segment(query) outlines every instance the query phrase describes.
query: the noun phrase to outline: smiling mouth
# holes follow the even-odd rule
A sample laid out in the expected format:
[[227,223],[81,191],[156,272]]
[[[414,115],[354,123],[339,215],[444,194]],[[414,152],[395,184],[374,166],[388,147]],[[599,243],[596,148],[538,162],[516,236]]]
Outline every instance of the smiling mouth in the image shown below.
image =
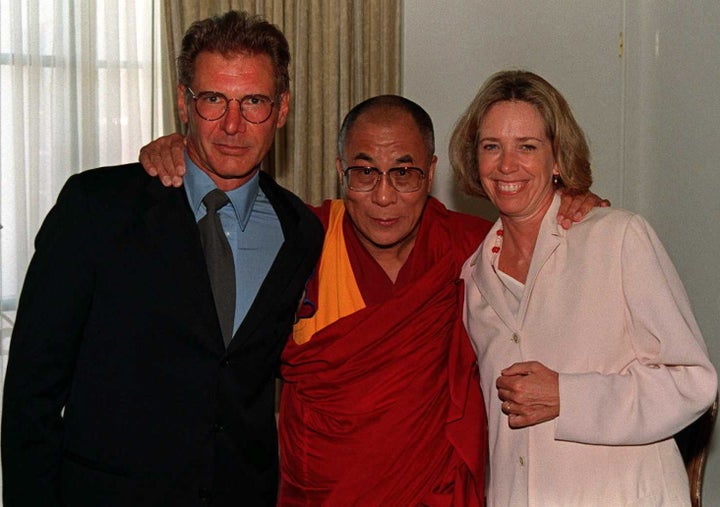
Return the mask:
[[525,185],[525,182],[505,182],[497,181],[496,184],[499,191],[503,193],[510,193],[508,194],[516,193],[522,189]]

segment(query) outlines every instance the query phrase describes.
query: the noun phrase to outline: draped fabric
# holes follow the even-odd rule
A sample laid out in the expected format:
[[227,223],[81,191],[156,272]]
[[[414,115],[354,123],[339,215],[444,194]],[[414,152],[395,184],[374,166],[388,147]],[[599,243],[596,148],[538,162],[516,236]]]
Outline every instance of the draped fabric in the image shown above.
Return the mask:
[[[430,198],[413,251],[414,281],[394,292],[383,304],[371,305],[336,321],[315,333],[307,343],[299,345],[291,339],[282,356],[282,374],[285,381],[280,409],[281,481],[279,506],[415,505],[448,506],[481,506],[484,478],[486,422],[474,353],[461,323],[460,304],[463,288],[457,277],[463,260],[485,234],[488,224],[470,216],[462,226],[458,224],[465,216],[447,211],[438,201]],[[319,285],[337,283],[332,276],[319,280]],[[326,242],[337,241],[342,229],[326,238]]]
[[[243,10],[260,15],[277,26],[285,33],[290,46],[291,108],[286,126],[278,132],[274,148],[269,155],[264,168],[282,185],[292,190],[308,203],[318,203],[324,199],[339,196],[339,190],[334,165],[337,135],[342,119],[352,106],[369,97],[380,94],[401,92],[401,42],[402,2],[398,0],[349,0],[333,1],[307,0],[164,0],[168,56],[164,82],[166,95],[174,98],[176,81],[175,60],[179,51],[182,35],[193,21],[234,9]],[[181,125],[176,116],[176,131],[181,131]]]
[[332,241],[325,241],[318,268],[318,278],[323,279],[334,280],[336,283],[313,284],[314,288],[317,293],[317,310],[311,317],[302,319],[293,327],[293,340],[300,345],[310,340],[315,332],[340,319],[365,307],[366,306],[359,289],[358,284],[354,278],[346,244],[342,233],[344,213],[344,206],[342,200],[331,201],[329,219],[326,235]]

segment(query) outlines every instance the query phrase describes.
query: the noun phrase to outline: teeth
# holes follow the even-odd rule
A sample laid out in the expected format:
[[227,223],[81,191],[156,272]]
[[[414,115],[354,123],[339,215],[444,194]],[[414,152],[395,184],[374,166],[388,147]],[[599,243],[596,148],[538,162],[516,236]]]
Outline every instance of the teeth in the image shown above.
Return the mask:
[[497,184],[500,191],[505,192],[516,192],[520,190],[522,188],[523,184],[518,182],[514,183],[508,183],[498,182]]

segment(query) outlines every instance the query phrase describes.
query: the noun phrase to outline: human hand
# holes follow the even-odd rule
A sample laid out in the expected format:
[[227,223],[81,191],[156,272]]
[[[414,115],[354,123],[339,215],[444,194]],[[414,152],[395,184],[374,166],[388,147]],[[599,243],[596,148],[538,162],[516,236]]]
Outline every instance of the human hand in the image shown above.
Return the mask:
[[498,396],[502,402],[502,410],[508,417],[508,423],[511,428],[522,428],[554,419],[559,416],[559,386],[558,373],[548,368],[538,361],[516,363],[501,371],[501,375],[496,381]]
[[139,160],[147,173],[151,176],[158,176],[164,186],[169,187],[169,186],[180,187],[186,170],[184,157],[185,139],[182,135],[175,133],[157,139],[142,147],[140,151]]
[[590,210],[595,207],[608,207],[612,205],[609,200],[600,198],[592,192],[587,192],[579,194],[574,193],[570,193],[560,188],[558,191],[561,197],[561,204],[558,212],[557,219],[558,223],[565,229],[569,229],[573,223],[581,221]]

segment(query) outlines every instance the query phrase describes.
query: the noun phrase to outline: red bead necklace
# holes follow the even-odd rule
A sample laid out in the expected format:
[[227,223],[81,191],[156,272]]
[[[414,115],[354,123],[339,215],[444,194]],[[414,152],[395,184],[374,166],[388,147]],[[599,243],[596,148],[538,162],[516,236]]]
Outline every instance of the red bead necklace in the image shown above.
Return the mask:
[[491,261],[491,265],[495,266],[495,261],[501,249],[504,233],[504,229],[498,229],[496,232],[496,236],[495,243],[491,250],[493,254]]

